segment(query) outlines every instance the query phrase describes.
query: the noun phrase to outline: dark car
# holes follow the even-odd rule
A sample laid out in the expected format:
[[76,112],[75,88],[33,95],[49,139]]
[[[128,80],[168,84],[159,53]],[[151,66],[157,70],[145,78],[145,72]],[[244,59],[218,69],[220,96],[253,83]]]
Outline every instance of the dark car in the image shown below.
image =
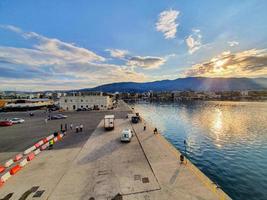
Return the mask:
[[49,115],[48,120],[52,120],[63,119],[67,118],[67,116],[62,114],[58,114],[56,115],[50,116]]
[[13,125],[12,121],[8,120],[2,120],[4,121],[0,121],[0,126],[12,126]]
[[137,116],[132,116],[131,120],[133,124],[134,123],[138,123],[139,121],[139,117]]

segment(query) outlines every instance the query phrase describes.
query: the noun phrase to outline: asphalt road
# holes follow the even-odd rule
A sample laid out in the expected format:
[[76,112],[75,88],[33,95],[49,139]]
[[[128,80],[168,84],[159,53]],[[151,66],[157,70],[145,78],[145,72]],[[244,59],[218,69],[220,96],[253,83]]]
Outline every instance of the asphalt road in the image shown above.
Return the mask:
[[[23,151],[44,137],[49,135],[54,132],[60,130],[61,124],[65,125],[66,124],[73,124],[74,130],[76,125],[84,124],[84,130],[81,134],[68,134],[64,140],[56,145],[55,144],[55,149],[72,148],[83,144],[89,137],[101,120],[107,114],[115,114],[115,118],[125,118],[125,117],[129,111],[122,103],[116,110],[110,111],[92,111],[70,112],[64,112],[63,114],[68,116],[67,119],[53,120],[49,121],[45,124],[45,118],[49,115],[45,111],[41,110],[34,111],[34,116],[30,118],[29,113],[25,112],[18,112],[0,113],[0,120],[7,118],[18,117],[25,119],[25,122],[22,124],[18,124],[8,127],[0,127],[0,163],[2,163],[16,154]],[[68,129],[68,133],[76,132],[75,131]],[[58,112],[54,112],[51,114],[55,114]]]

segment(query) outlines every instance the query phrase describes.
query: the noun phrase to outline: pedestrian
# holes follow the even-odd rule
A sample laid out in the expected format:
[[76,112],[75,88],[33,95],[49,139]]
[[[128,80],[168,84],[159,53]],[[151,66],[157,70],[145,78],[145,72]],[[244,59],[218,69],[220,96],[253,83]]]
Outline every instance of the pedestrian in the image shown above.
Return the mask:
[[184,162],[184,155],[182,153],[180,156],[180,164],[183,164]]
[[60,129],[62,132],[63,128],[63,124],[61,124],[61,129]]
[[76,126],[76,133],[80,132],[79,131],[79,126]]
[[73,126],[73,124],[70,124],[70,130],[72,130]]
[[47,124],[48,120],[49,119],[45,118],[45,124]]
[[65,124],[65,131],[67,131],[67,124]]
[[146,123],[144,123],[144,129],[143,129],[145,132],[146,128]]
[[157,134],[158,132],[156,127],[154,130],[154,134]]
[[49,149],[53,149],[54,141],[52,138],[49,142]]
[[80,129],[81,133],[83,130],[83,126],[84,125],[80,124]]

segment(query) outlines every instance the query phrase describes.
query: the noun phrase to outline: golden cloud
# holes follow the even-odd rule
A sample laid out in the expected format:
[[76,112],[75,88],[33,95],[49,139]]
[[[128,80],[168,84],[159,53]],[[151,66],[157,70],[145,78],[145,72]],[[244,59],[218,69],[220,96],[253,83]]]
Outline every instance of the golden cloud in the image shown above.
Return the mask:
[[219,55],[213,58],[209,61],[198,64],[192,66],[192,68],[183,72],[183,75],[188,76],[192,76],[215,77],[267,77],[267,49],[251,49],[245,51],[234,53],[227,51],[223,52]]

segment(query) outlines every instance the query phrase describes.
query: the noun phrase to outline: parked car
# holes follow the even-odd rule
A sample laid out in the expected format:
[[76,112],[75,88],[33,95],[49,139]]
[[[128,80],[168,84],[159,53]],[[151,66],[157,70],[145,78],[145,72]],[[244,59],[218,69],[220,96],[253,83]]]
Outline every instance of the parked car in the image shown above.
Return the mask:
[[133,123],[138,123],[140,118],[137,116],[132,116],[131,120],[132,122]]
[[9,120],[14,124],[24,123],[26,121],[24,119],[20,118],[13,118]]
[[64,119],[68,117],[67,115],[59,114],[56,115],[58,116],[62,119]]
[[133,133],[131,129],[124,129],[121,134],[121,139],[120,137],[121,141],[122,142],[130,142],[132,137],[133,137]]
[[0,121],[0,126],[12,126],[13,125],[12,121],[8,120],[2,120],[4,121]]
[[63,119],[67,118],[67,116],[62,114],[56,114],[58,115],[53,115],[48,117],[48,120],[52,120]]

